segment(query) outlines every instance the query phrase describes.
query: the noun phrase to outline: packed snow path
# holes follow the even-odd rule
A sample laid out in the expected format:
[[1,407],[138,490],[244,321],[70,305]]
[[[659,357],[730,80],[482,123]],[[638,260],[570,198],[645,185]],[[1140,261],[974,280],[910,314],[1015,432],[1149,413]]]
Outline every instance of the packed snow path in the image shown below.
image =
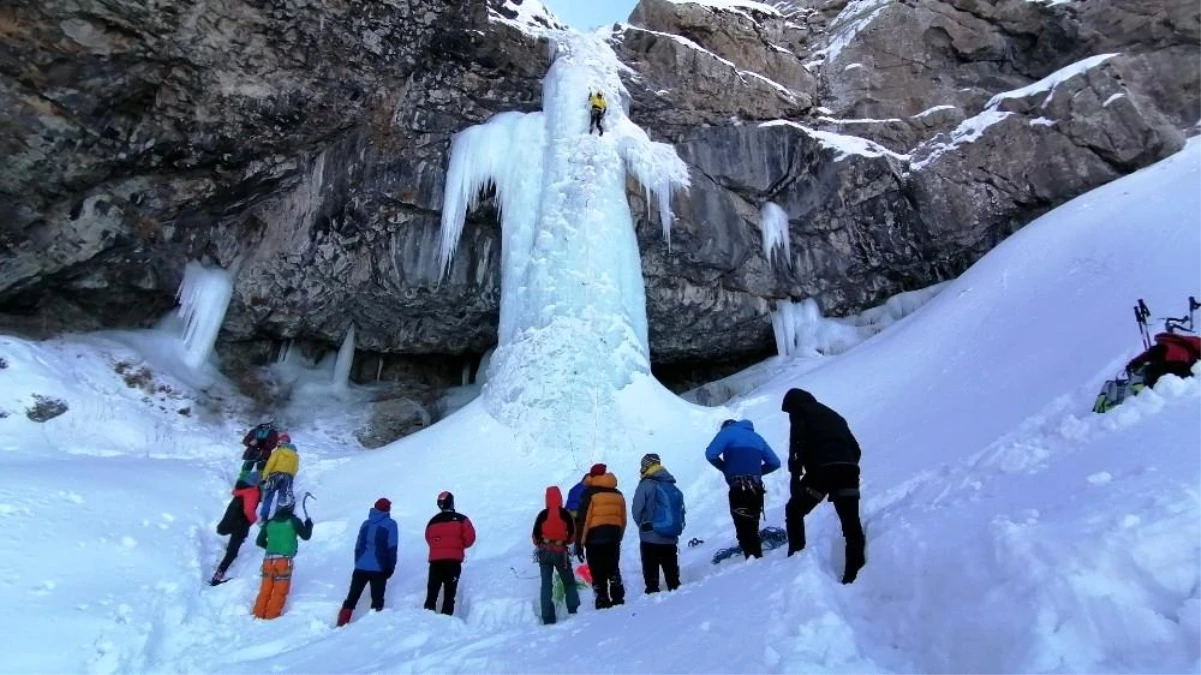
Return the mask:
[[[453,141],[443,215],[442,265],[447,270],[467,215],[486,186],[495,185],[502,223],[502,266],[499,344],[491,360],[482,397],[488,411],[516,432],[532,450],[560,445],[565,465],[580,469],[629,448],[614,394],[650,369],[645,299],[639,251],[626,193],[626,174],[632,174],[658,201],[658,212],[667,236],[671,223],[671,191],[688,186],[687,169],[671,146],[654,142],[625,116],[624,101],[628,96],[618,74],[623,65],[599,36],[552,32],[557,54],[544,82],[543,112],[504,113],[458,134]],[[589,134],[589,94],[602,91],[608,100],[604,134]]]

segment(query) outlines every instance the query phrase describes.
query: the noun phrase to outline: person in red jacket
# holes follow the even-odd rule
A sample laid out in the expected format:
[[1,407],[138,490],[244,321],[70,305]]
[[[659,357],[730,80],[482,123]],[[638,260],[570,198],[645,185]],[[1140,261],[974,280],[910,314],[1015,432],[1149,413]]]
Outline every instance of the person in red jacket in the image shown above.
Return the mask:
[[217,526],[217,533],[223,536],[227,535],[230,537],[225,554],[210,581],[210,585],[217,586],[225,581],[225,574],[236,558],[241,547],[247,537],[251,527],[257,520],[256,510],[259,502],[259,488],[255,485],[238,480],[232,493],[232,498],[222,519]]
[[453,615],[455,598],[466,550],[474,544],[476,536],[472,523],[466,516],[455,511],[453,494],[445,490],[438,495],[437,504],[440,512],[431,519],[426,529],[425,536],[430,548],[429,561],[429,573],[425,609],[435,611],[439,590],[443,591],[442,614]]

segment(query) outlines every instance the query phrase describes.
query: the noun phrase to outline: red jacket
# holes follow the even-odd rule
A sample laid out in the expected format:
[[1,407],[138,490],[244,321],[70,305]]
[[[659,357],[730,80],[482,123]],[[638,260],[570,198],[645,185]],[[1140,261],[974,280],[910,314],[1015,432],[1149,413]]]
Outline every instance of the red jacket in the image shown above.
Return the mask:
[[453,511],[443,511],[433,517],[427,526],[425,534],[426,540],[430,547],[429,561],[457,561],[462,562],[465,558],[465,550],[474,544],[476,536],[472,523],[466,516]]

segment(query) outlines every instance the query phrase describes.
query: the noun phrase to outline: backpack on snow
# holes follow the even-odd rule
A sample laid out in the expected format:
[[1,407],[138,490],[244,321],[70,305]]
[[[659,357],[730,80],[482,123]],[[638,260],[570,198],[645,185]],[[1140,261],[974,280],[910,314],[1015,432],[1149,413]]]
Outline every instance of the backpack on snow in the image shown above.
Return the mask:
[[655,480],[654,484],[655,492],[655,503],[650,524],[654,533],[664,537],[671,538],[679,537],[685,526],[685,511],[683,494],[674,484]]
[[1095,401],[1093,412],[1102,413],[1109,411],[1130,397],[1155,384],[1162,375],[1170,373],[1185,377],[1189,377],[1192,368],[1201,357],[1201,338],[1195,335],[1181,335],[1176,332],[1194,333],[1194,314],[1201,306],[1191,295],[1188,299],[1188,315],[1180,318],[1168,318],[1164,320],[1164,331],[1155,335],[1153,344],[1147,324],[1151,314],[1145,302],[1141,298],[1133,308],[1142,339],[1144,350],[1127,364],[1124,375],[1105,382]]

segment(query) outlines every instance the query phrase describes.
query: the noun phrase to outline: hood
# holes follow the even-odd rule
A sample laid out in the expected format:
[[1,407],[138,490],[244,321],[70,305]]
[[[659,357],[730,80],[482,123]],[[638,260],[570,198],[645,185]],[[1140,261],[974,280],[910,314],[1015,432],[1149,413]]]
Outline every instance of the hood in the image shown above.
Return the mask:
[[286,451],[297,452],[295,445],[290,442],[281,442],[276,445],[276,450],[282,450]]
[[548,512],[557,513],[560,508],[562,508],[563,500],[560,489],[556,486],[551,486],[546,489],[545,501]]
[[612,473],[607,473],[601,476],[593,476],[588,484],[593,487],[608,488],[615,489],[617,486],[617,477]]
[[372,507],[369,511],[368,521],[372,523],[379,523],[390,518],[390,514]]
[[788,391],[783,398],[781,410],[788,413],[801,412],[809,406],[817,402],[815,397],[807,391],[802,389],[794,388]]
[[754,431],[753,423],[748,419],[743,419],[736,422],[728,427],[726,428],[734,427],[749,431]]
[[650,472],[644,475],[645,478],[668,483],[674,483],[677,481],[671,473],[660,465],[656,465],[657,469]]

